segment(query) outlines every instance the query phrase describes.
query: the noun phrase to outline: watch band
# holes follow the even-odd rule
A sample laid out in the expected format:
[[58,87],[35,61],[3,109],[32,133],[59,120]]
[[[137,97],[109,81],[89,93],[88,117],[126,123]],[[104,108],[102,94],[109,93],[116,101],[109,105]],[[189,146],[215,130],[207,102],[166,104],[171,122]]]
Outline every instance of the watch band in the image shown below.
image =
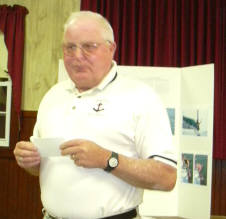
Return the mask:
[[111,156],[110,157],[107,162],[107,166],[104,170],[107,172],[110,172],[118,166],[118,153],[112,152]]

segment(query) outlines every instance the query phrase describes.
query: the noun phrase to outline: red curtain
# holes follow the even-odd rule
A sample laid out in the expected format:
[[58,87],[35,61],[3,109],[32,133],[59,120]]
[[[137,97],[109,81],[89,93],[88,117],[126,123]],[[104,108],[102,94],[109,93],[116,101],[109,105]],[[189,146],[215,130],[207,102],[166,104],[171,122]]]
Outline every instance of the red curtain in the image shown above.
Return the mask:
[[215,118],[214,123],[215,121],[214,132],[214,157],[221,159],[226,159],[226,0],[218,1],[217,0],[216,27],[216,32],[215,55],[215,106],[214,108],[215,112],[214,114]]
[[21,107],[22,80],[23,64],[24,43],[25,29],[25,17],[27,13],[28,15],[28,10],[24,7],[18,5],[14,5],[13,7],[5,5],[0,5],[0,30],[4,33],[5,41],[8,51],[8,71],[11,77],[12,81],[13,89],[12,87],[13,93],[13,101],[15,110],[18,115],[20,115]]
[[100,0],[81,0],[81,10],[89,10],[98,12],[108,18],[115,32],[115,38],[118,47],[115,58],[119,65],[165,66],[168,67],[180,67],[213,63],[215,64],[215,77],[214,132],[214,158],[219,159],[226,159],[226,64],[226,60],[225,56],[226,52],[226,0],[174,0],[170,1],[162,0],[116,0],[112,1]]

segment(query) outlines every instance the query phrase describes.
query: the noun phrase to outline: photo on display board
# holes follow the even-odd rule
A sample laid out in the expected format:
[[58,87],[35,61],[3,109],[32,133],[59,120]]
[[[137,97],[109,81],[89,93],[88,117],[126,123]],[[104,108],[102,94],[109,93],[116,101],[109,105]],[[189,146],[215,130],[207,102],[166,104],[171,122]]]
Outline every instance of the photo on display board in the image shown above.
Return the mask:
[[171,129],[173,136],[175,133],[175,109],[173,108],[167,108],[167,111],[170,123]]
[[182,126],[182,135],[199,136],[207,136],[208,134],[208,130],[207,132],[208,126],[208,112],[207,110],[195,109],[191,109],[189,110],[183,110],[182,115],[183,113]]
[[195,159],[194,174],[194,184],[201,185],[207,185],[207,166],[208,156],[206,155],[195,155]]
[[181,182],[186,183],[193,183],[193,156],[194,158],[193,154],[182,153],[181,160],[182,158],[181,174]]

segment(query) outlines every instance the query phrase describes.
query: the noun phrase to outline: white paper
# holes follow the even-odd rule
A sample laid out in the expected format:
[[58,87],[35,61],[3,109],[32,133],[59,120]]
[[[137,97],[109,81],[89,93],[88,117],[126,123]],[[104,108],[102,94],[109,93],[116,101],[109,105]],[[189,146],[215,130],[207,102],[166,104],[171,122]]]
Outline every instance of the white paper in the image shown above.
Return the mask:
[[41,157],[62,156],[61,155],[60,145],[64,142],[65,142],[65,139],[61,138],[36,138],[32,136],[30,139],[30,140],[37,148],[39,152]]

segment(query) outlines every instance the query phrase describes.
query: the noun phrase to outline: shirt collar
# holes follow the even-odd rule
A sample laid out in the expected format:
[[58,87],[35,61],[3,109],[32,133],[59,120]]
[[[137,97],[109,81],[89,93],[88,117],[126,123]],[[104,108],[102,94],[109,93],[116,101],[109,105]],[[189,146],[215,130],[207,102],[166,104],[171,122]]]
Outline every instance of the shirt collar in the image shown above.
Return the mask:
[[117,69],[116,71],[117,67],[117,65],[115,61],[112,61],[112,66],[109,72],[103,79],[94,89],[102,90],[115,78],[117,71],[116,73]]
[[103,90],[107,85],[113,81],[116,76],[117,72],[117,65],[115,61],[112,61],[112,66],[109,72],[108,73],[97,86],[93,88],[88,90],[81,93],[80,93],[76,87],[75,83],[69,78],[68,90],[70,90],[70,91],[75,93],[76,94],[83,95],[93,92],[95,90]]

